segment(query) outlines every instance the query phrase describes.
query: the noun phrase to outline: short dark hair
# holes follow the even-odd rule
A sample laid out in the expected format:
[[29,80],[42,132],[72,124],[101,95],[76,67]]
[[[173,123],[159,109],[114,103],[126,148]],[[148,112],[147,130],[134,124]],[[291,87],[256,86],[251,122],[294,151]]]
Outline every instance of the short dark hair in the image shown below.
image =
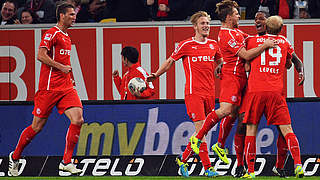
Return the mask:
[[7,0],[2,4],[1,9],[3,7],[5,3],[12,3],[14,5],[14,9],[15,13],[18,7],[18,3],[14,0]]
[[60,14],[63,13],[61,14],[66,14],[68,8],[73,8],[74,10],[74,6],[71,4],[64,2],[60,4],[59,4],[56,9],[56,17],[58,22],[60,19]]
[[223,0],[223,1],[216,4],[216,13],[217,13],[219,18],[221,22],[225,22],[226,20],[227,15],[232,15],[233,11],[233,7],[234,8],[238,9],[239,7],[239,6],[235,1],[229,0]]
[[30,14],[33,20],[32,19],[32,24],[36,24],[40,23],[39,17],[35,12],[30,9],[26,8],[24,8],[21,12],[19,19],[22,24],[22,20],[21,22],[22,18],[22,13],[27,12]]
[[266,18],[270,17],[270,13],[266,11],[260,10],[261,11],[257,11],[256,14],[257,15],[259,13],[263,13],[264,14]]
[[127,46],[123,48],[121,52],[121,55],[126,58],[129,59],[127,60],[134,64],[138,62],[139,54],[138,50],[136,48],[129,46]]

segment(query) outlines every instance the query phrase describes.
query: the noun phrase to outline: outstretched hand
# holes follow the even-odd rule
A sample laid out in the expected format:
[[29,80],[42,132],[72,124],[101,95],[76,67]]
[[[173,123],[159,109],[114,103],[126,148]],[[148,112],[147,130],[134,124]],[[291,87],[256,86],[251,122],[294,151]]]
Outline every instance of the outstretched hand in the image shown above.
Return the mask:
[[146,82],[150,82],[154,81],[157,77],[156,77],[155,73],[152,73],[146,78]]

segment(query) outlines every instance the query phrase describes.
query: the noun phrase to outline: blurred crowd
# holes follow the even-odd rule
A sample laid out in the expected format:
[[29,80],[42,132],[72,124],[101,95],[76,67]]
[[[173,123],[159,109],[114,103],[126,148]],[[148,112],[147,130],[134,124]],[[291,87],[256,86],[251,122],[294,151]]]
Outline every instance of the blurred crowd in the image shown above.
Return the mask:
[[[200,10],[208,12],[215,21],[218,18],[215,12],[216,4],[222,0],[63,0],[75,5],[77,16],[77,22],[83,23],[92,22],[126,22],[149,21],[173,21],[188,20],[192,14]],[[255,13],[259,10],[267,11],[272,15],[279,15],[285,19],[318,18],[320,18],[320,0],[236,0],[240,7],[239,12],[242,19],[254,19]],[[55,7],[62,1],[52,0],[0,0],[1,6],[1,25],[10,24],[25,24],[48,23],[56,23]]]

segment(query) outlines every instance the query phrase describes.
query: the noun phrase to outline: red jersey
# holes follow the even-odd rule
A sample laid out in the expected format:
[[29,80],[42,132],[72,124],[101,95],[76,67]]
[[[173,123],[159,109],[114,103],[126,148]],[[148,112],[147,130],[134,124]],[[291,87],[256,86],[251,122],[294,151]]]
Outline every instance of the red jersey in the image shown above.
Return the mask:
[[137,63],[129,67],[127,72],[124,74],[122,79],[118,76],[114,78],[114,82],[121,96],[121,100],[128,100],[147,99],[152,99],[152,97],[155,93],[154,87],[152,83],[152,82],[147,83],[147,88],[142,92],[140,97],[137,97],[131,94],[128,88],[128,84],[131,79],[137,77],[138,77],[144,80],[145,81],[147,76],[150,75],[139,65],[141,64]]
[[219,46],[215,40],[208,39],[204,42],[200,42],[193,39],[195,38],[191,38],[181,41],[175,50],[170,57],[176,61],[182,58],[186,79],[185,92],[185,96],[191,94],[195,94],[199,95],[206,96],[210,95],[211,96],[215,94],[214,74],[214,61],[222,58]]
[[[64,65],[70,65],[71,40],[67,33],[62,32],[57,26],[54,26],[45,33],[42,38],[39,48],[45,47],[48,51],[48,56],[52,58],[53,60],[58,62]],[[39,83],[39,90],[49,90],[60,91],[67,90],[73,88],[73,81],[71,77],[71,73],[66,74],[59,70],[55,68],[42,63],[41,67]]]
[[223,58],[224,63],[223,66],[222,70],[222,74],[226,73],[231,74],[231,73],[236,75],[245,77],[246,75],[244,68],[244,66],[245,60],[244,60],[238,56],[238,53],[241,48],[245,47],[245,43],[244,41],[247,36],[248,38],[248,35],[240,30],[239,29],[235,29],[221,28],[218,35],[218,42]]
[[255,48],[264,43],[265,40],[269,38],[273,38],[278,41],[278,45],[274,48],[267,49],[261,53],[261,54],[251,61],[251,70],[248,81],[248,92],[253,92],[270,91],[283,93],[284,74],[286,71],[285,65],[287,60],[292,58],[292,54],[294,50],[289,41],[284,37],[280,35],[273,35],[267,34],[262,36],[256,36],[248,38],[247,43],[247,49]]

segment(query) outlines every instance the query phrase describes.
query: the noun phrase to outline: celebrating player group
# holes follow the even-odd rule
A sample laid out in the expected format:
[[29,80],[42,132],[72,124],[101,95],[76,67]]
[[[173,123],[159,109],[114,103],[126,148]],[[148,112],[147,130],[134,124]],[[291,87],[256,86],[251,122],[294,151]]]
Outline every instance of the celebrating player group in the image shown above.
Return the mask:
[[[210,129],[220,122],[218,142],[213,145],[212,149],[224,163],[229,164],[225,147],[225,142],[237,118],[238,120],[234,143],[237,157],[237,166],[234,176],[244,178],[255,178],[254,166],[256,155],[256,140],[257,128],[263,114],[265,115],[268,125],[276,125],[279,132],[277,143],[277,161],[272,170],[275,174],[282,177],[286,176],[283,169],[288,150],[294,159],[294,174],[300,178],[305,175],[301,164],[299,143],[291,125],[291,120],[286,102],[283,84],[286,70],[292,67],[292,62],[299,75],[299,85],[303,85],[304,79],[303,63],[295,54],[293,48],[288,40],[280,34],[283,24],[281,16],[271,16],[266,12],[260,11],[256,13],[255,20],[257,35],[250,36],[238,29],[240,16],[238,11],[239,5],[233,0],[223,0],[217,4],[216,12],[221,22],[221,26],[217,41],[208,38],[210,31],[210,16],[204,11],[197,12],[190,18],[195,32],[194,36],[180,42],[169,58],[159,67],[157,71],[149,75],[138,63],[139,52],[133,47],[124,47],[121,53],[123,66],[129,68],[128,72],[121,78],[117,69],[112,73],[113,78],[122,100],[150,99],[155,92],[152,82],[170,69],[175,62],[182,59],[186,79],[185,92],[185,103],[188,115],[195,125],[195,133],[191,136],[184,152],[175,159],[184,178],[189,176],[187,161],[195,154],[199,155],[207,177],[215,177],[219,175],[211,164],[206,141],[206,136]],[[15,149],[9,155],[9,176],[19,176],[19,160],[23,151],[31,141],[42,129],[46,123],[53,107],[57,107],[60,114],[65,114],[70,120],[70,125],[66,137],[66,143],[63,158],[57,169],[75,174],[83,173],[72,162],[73,151],[78,141],[81,128],[84,122],[82,104],[73,83],[72,70],[70,60],[71,40],[66,30],[74,24],[76,17],[74,7],[66,2],[57,7],[57,25],[48,30],[42,38],[39,48],[38,58],[42,63],[39,85],[39,89],[35,96],[34,118],[32,124],[23,131]],[[137,77],[148,82],[141,90],[135,91],[133,87],[129,88],[130,79]],[[215,78],[220,78],[220,107],[215,110]]]
[[[238,163],[234,176],[244,178],[255,178],[254,168],[256,153],[256,139],[257,127],[262,115],[266,115],[267,125],[276,125],[280,133],[277,142],[278,151],[276,164],[272,170],[277,175],[282,177],[286,176],[283,169],[287,152],[289,150],[294,160],[294,174],[301,179],[304,175],[301,163],[299,143],[292,129],[290,117],[284,94],[283,80],[285,71],[294,63],[300,79],[299,86],[304,82],[303,64],[295,54],[293,48],[288,40],[279,34],[283,25],[282,17],[276,16],[269,17],[267,12],[260,11],[256,13],[255,22],[258,35],[250,36],[238,29],[240,16],[238,11],[239,5],[231,0],[224,0],[216,5],[216,11],[222,23],[217,42],[208,38],[210,29],[210,16],[205,12],[201,11],[194,14],[191,18],[195,33],[194,37],[181,41],[174,52],[160,67],[156,72],[147,77],[147,81],[152,81],[168,70],[174,62],[182,58],[186,77],[185,100],[188,115],[195,125],[196,132],[190,137],[190,141],[182,155],[176,159],[181,175],[185,177],[189,177],[187,160],[195,153],[199,155],[205,170],[205,176],[214,177],[219,175],[211,165],[208,155],[208,151],[205,136],[211,128],[221,121],[218,142],[212,146],[212,149],[224,163],[229,164],[225,149],[225,142],[236,119],[239,118],[235,139],[235,147]],[[214,110],[214,76],[221,79],[219,100],[221,108]],[[248,167],[244,168],[244,156]]]

